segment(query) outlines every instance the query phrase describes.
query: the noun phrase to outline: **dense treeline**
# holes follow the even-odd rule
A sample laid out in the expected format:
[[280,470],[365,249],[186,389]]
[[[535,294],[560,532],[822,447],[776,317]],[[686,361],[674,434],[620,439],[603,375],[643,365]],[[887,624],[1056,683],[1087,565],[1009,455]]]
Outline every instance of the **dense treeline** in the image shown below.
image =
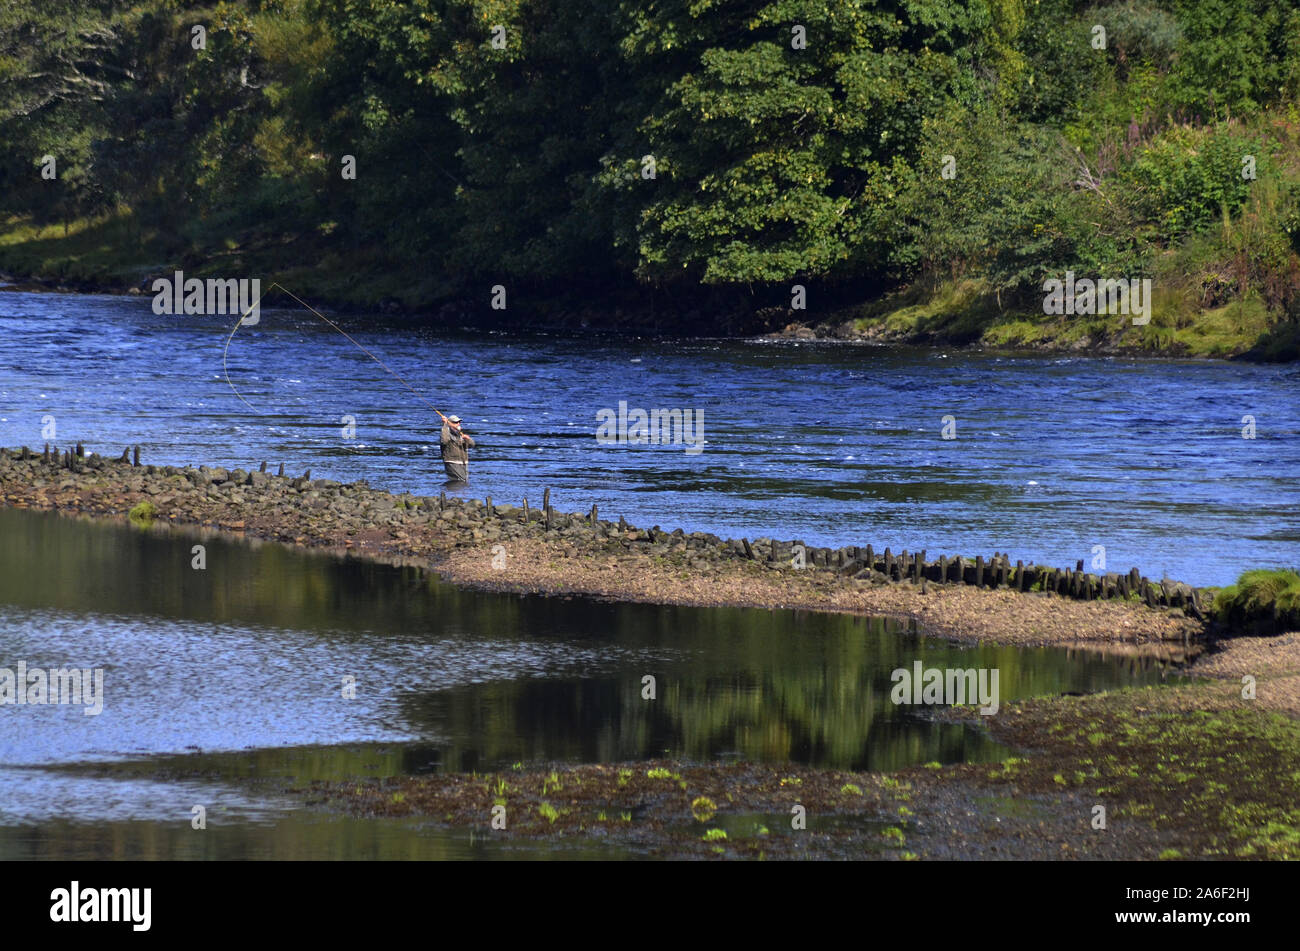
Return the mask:
[[1295,92],[1300,85],[1300,3],[1288,0],[1171,0],[1090,4],[1056,0],[774,0],[767,2],[691,0],[246,0],[214,4],[169,0],[9,0],[0,14],[0,214],[8,215],[10,246],[50,250],[62,227],[112,229],[112,259],[73,255],[32,265],[105,280],[175,263],[287,275],[334,299],[391,297],[420,308],[501,283],[526,296],[636,297],[698,304],[707,298],[789,306],[794,282],[810,288],[810,311],[876,317],[922,299],[984,327],[1001,320],[1006,341],[1034,335],[1001,315],[1041,311],[1043,278],[1063,272],[1156,279],[1157,333],[1176,333],[1198,311],[1292,327],[1300,307],[1300,179]]

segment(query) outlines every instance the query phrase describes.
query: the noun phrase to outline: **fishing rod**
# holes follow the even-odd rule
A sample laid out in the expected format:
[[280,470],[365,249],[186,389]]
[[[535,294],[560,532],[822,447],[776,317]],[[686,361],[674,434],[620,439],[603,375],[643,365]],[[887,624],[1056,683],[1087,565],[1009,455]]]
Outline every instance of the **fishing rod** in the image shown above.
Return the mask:
[[[272,282],[267,289],[268,294],[273,288],[278,288],[336,331],[343,336],[409,390],[418,399],[431,409],[446,423],[450,423],[449,419],[403,378],[389,367],[373,353],[357,341],[353,337],[310,305],[277,282]],[[227,338],[223,351],[223,370],[228,384],[238,399],[255,411],[257,410],[243,398],[230,380],[227,362],[228,350],[234,335],[252,310],[258,306],[264,294],[258,297],[243,314]]]

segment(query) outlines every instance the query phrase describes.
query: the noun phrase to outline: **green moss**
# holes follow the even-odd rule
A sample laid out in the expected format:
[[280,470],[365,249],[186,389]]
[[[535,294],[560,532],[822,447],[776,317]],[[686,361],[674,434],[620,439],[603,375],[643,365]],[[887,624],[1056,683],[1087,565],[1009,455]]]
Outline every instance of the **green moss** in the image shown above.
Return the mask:
[[[1149,823],[1178,854],[1170,857],[1218,855],[1278,859],[1300,859],[1300,723],[1287,716],[1247,707],[1212,711],[1188,709],[1189,693],[1213,688],[1191,686],[1168,690],[1126,690],[1080,698],[1028,701],[1021,709],[1014,729],[1026,732],[1043,751],[1020,762],[1014,776],[1002,764],[982,768],[991,779],[1014,786],[1017,792],[1082,787],[1107,797],[1114,817]],[[1080,746],[1076,738],[1100,734],[1109,738],[1106,747]],[[1054,734],[1043,729],[1050,723],[1066,723],[1068,728]],[[1093,760],[1088,764],[1079,756],[1086,751]]]
[[156,518],[157,510],[153,503],[146,500],[138,503],[130,509],[128,516],[130,521],[135,524],[142,525],[148,525]]

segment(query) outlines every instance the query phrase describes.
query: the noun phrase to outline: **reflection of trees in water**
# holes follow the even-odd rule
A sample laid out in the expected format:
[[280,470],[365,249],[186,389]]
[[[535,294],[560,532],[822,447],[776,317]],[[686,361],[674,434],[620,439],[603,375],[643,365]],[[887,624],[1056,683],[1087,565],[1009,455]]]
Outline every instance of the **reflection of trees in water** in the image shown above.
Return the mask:
[[[403,714],[427,735],[452,737],[443,751],[441,769],[479,769],[520,759],[607,761],[665,754],[705,759],[733,751],[745,758],[888,770],[928,760],[951,761],[994,756],[995,744],[976,731],[924,719],[925,709],[900,711],[890,700],[891,671],[920,659],[925,667],[999,669],[1001,702],[1029,695],[1095,690],[1158,679],[1151,662],[1055,649],[996,647],[961,648],[908,636],[898,624],[851,616],[754,609],[674,607],[476,593],[441,584],[421,569],[309,555],[277,545],[254,545],[207,537],[207,571],[190,568],[192,535],[152,532],[11,510],[0,512],[6,543],[0,550],[0,600],[21,605],[248,623],[322,632],[322,636],[473,640],[503,658],[500,681],[432,693],[402,695]],[[546,676],[509,680],[504,672],[517,642],[545,647]],[[657,700],[641,699],[643,675],[657,676]],[[558,648],[585,647],[584,661],[566,658]]]
[[[616,605],[611,644],[674,649],[685,659],[665,664],[632,664],[613,676],[502,681],[443,692],[412,700],[405,707],[410,718],[451,734],[447,768],[485,768],[516,760],[609,761],[670,754],[704,761],[732,751],[747,759],[887,770],[927,761],[969,761],[996,757],[998,746],[980,731],[928,719],[926,708],[900,710],[890,700],[891,671],[920,659],[925,667],[998,668],[1001,704],[1020,696],[1100,689],[1154,678],[1152,662],[1057,650],[1002,647],[961,648],[911,637],[884,620],[790,612]],[[643,701],[641,677],[648,672],[657,676],[658,699]],[[475,767],[463,765],[470,749]]]

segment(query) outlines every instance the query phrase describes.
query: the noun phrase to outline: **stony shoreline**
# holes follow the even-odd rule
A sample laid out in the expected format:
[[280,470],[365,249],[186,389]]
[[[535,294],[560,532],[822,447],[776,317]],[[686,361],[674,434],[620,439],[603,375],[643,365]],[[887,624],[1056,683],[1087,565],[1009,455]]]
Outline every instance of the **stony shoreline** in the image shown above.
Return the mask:
[[0,449],[0,501],[5,505],[199,526],[307,547],[388,560],[416,560],[454,583],[485,590],[574,595],[681,605],[789,608],[876,615],[915,620],[923,633],[963,640],[1029,645],[1078,645],[1135,650],[1179,659],[1197,653],[1209,630],[1204,618],[1207,595],[1183,584],[1150,582],[1139,574],[1096,576],[1077,568],[1064,570],[1011,562],[1009,556],[970,559],[854,547],[804,549],[804,568],[796,567],[795,543],[768,539],[723,539],[708,533],[643,529],[599,518],[599,512],[560,513],[545,498],[540,505],[393,494],[362,482],[346,483],[269,471],[265,464],[248,470],[141,465],[138,447],[113,460],[78,447],[63,450]]

